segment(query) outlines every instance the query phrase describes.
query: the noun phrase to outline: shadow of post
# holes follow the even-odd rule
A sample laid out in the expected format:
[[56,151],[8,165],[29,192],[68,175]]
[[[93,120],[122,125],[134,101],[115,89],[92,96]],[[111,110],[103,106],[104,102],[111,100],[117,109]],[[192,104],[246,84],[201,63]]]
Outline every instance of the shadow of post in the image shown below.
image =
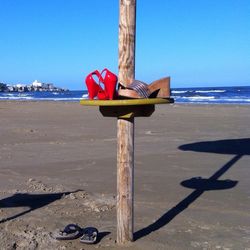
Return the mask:
[[56,193],[44,194],[33,194],[19,193],[15,194],[10,197],[5,198],[1,200],[0,201],[0,208],[22,207],[29,207],[29,209],[20,213],[14,215],[10,217],[0,220],[0,223],[3,223],[19,217],[32,211],[47,205],[57,200],[62,198],[63,196],[80,191],[81,190],[75,190],[77,191],[69,192]]
[[164,214],[153,223],[142,229],[134,233],[134,240],[137,240],[159,229],[167,224],[183,211],[206,191],[213,190],[219,190],[232,188],[239,182],[228,180],[217,180],[227,171],[244,155],[250,155],[250,138],[245,139],[223,140],[215,141],[201,142],[183,145],[179,147],[179,149],[187,151],[187,150],[199,152],[204,152],[220,154],[231,154],[235,155],[230,161],[223,166],[208,179],[200,178],[200,177],[187,180],[180,183],[185,187],[194,188],[195,190],[171,209]]

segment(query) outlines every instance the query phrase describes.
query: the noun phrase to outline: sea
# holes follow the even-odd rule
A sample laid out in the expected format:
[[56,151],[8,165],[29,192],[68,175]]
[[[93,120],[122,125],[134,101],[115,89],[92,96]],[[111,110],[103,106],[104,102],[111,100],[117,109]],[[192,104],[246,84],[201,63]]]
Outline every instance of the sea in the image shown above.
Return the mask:
[[[250,105],[250,86],[235,86],[233,87],[216,87],[176,88],[171,89],[171,95],[174,99],[175,103],[194,104],[231,104]],[[0,100],[10,100],[31,101],[29,100],[38,101],[59,101],[74,102],[78,102],[82,99],[88,99],[88,92],[85,90],[71,90],[73,91],[57,92],[0,92]]]

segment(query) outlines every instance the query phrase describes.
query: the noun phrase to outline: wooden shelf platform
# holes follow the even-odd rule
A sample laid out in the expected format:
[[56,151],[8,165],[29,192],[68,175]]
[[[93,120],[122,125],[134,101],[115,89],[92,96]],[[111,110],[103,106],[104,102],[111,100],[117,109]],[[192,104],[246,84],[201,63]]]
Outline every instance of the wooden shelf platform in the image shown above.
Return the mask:
[[99,106],[99,109],[103,116],[110,117],[126,118],[126,119],[134,117],[149,117],[154,112],[155,108],[155,104],[169,104],[174,103],[174,99],[172,98],[149,98],[147,99],[134,99],[112,100],[94,100],[84,99],[80,101],[80,104],[84,106]]
[[148,98],[146,99],[130,99],[112,100],[96,100],[82,99],[80,102],[81,105],[92,106],[120,106],[139,105],[143,105],[162,104],[167,104],[175,102],[173,98]]

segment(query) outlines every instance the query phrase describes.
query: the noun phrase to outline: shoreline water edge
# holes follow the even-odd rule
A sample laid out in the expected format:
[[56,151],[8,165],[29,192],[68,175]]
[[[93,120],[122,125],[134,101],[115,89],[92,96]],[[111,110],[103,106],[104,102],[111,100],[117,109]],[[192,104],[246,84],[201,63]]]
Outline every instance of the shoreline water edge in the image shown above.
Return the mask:
[[[201,104],[235,104],[250,105],[250,86],[235,86],[233,87],[213,87],[191,88],[172,88],[171,95],[175,100],[175,103],[183,103],[190,104],[188,103]],[[62,101],[75,102],[80,101],[80,99],[88,99],[88,92],[85,90],[69,90],[67,91],[48,91],[42,92],[38,91],[24,92],[0,92],[0,100],[8,100],[31,101]]]

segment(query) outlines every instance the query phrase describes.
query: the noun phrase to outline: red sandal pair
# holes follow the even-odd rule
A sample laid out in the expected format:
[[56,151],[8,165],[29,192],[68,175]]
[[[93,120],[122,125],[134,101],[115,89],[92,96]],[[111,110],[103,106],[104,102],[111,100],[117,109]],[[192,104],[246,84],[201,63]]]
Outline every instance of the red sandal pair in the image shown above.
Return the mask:
[[[87,76],[85,80],[88,91],[89,97],[92,101],[96,96],[99,100],[114,100],[117,94],[116,91],[116,87],[117,81],[118,79],[116,75],[105,68],[106,69],[103,69],[101,73],[97,70],[96,70],[92,72]],[[98,84],[92,76],[96,75],[99,81],[99,83]],[[104,84],[104,90],[101,86],[101,83]],[[104,72],[106,72],[103,78],[103,76],[102,76]]]

